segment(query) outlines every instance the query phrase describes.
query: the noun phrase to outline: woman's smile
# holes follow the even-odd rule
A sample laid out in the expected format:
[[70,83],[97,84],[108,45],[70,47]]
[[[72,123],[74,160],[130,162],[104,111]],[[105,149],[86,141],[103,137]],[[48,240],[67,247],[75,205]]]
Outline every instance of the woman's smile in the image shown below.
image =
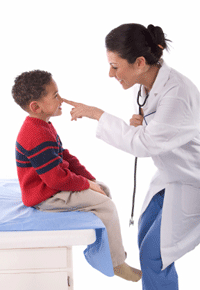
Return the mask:
[[117,81],[119,81],[121,83],[124,81],[120,79],[119,79],[116,77],[115,77]]

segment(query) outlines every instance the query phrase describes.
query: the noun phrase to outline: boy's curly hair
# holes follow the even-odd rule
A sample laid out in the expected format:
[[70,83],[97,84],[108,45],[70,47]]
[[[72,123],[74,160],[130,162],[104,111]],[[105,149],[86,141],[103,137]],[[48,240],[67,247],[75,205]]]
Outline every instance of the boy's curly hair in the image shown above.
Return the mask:
[[20,75],[16,77],[14,84],[12,88],[12,95],[16,103],[20,106],[25,110],[30,103],[30,102],[34,100],[38,100],[46,94],[46,92],[45,87],[51,82],[52,78],[52,77],[51,73],[45,71],[37,70],[32,70],[34,71],[25,72]]

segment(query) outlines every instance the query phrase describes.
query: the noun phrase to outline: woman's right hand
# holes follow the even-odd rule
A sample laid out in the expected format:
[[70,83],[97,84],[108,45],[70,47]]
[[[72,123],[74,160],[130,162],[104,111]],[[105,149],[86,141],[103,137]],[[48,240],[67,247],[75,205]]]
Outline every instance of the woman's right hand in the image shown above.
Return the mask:
[[90,189],[100,193],[104,195],[106,195],[106,194],[98,184],[90,180],[88,180],[90,185],[89,189],[90,187]]
[[99,120],[101,116],[104,112],[104,111],[98,108],[85,105],[85,104],[75,102],[67,100],[67,99],[62,98],[62,101],[68,104],[73,106],[73,107],[70,113],[71,113],[72,119],[70,120],[77,120],[77,118],[87,117],[93,119]]

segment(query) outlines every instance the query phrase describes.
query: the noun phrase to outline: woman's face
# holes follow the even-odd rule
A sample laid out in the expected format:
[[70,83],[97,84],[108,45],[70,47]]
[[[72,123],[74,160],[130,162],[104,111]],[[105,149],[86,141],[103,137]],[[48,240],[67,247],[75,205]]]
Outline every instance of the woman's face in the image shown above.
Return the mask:
[[127,89],[131,87],[137,83],[140,83],[140,78],[142,74],[144,71],[144,66],[139,63],[138,62],[138,58],[133,64],[129,64],[127,60],[126,59],[122,59],[116,52],[107,51],[107,56],[110,67],[109,75],[110,77],[114,77],[120,82],[124,89]]

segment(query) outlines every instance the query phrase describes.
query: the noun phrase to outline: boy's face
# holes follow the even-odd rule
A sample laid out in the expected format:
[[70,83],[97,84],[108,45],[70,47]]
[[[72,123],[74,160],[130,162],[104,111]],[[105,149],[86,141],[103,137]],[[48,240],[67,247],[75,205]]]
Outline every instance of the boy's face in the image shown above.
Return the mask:
[[34,116],[39,118],[47,122],[48,122],[50,117],[54,116],[58,116],[62,114],[62,112],[61,105],[63,101],[58,92],[58,88],[56,82],[52,79],[50,83],[45,87],[46,93],[46,95],[36,102],[34,103],[37,103],[37,111],[32,114],[31,112],[30,116]]

